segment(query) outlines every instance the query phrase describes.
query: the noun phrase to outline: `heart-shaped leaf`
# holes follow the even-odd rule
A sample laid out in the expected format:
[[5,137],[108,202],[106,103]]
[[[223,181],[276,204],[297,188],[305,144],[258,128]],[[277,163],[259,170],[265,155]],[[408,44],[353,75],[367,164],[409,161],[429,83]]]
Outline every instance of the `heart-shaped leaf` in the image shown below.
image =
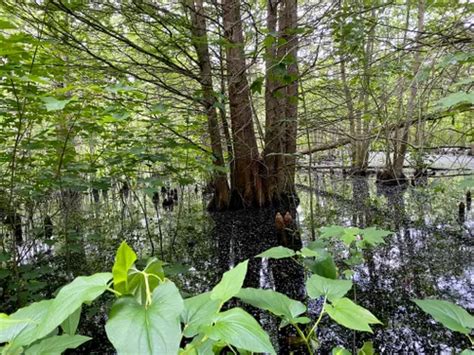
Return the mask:
[[211,299],[216,300],[220,300],[222,304],[236,295],[240,290],[243,284],[247,270],[248,264],[248,260],[244,260],[232,269],[224,273],[222,278],[220,282],[212,289],[211,294]]
[[352,287],[352,281],[348,280],[331,279],[327,278],[317,275],[312,275],[306,282],[306,289],[308,294],[310,298],[315,299],[324,296],[332,302],[345,296],[345,295]]
[[275,351],[270,341],[268,334],[264,331],[256,320],[249,314],[240,308],[233,308],[225,312],[220,313],[216,316],[214,325],[207,328],[205,332],[208,337],[216,341],[221,340],[228,344],[232,345],[238,348],[254,352],[265,352],[275,354]]
[[152,295],[152,303],[147,307],[141,304],[133,297],[122,297],[115,303],[110,312],[109,319],[106,324],[106,332],[109,339],[119,354],[177,354],[181,337],[180,315],[183,309],[183,301],[176,286],[170,281],[165,281],[155,288]]
[[446,327],[452,330],[465,334],[469,334],[474,327],[474,316],[470,315],[466,310],[450,302],[442,300],[427,299],[423,300],[413,300],[423,311],[429,314],[437,321],[441,323]]
[[372,324],[382,324],[370,311],[356,304],[347,298],[336,299],[332,304],[326,304],[325,310],[332,319],[338,323],[350,329],[365,331],[372,333],[372,330],[369,325]]

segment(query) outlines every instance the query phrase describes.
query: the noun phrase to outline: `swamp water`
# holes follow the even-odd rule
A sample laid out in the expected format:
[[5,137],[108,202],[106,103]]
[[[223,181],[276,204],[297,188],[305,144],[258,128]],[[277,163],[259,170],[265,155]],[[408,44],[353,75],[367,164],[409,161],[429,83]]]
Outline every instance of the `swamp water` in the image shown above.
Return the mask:
[[[374,326],[374,334],[350,331],[324,317],[319,327],[318,336],[321,343],[320,353],[327,353],[338,344],[352,350],[360,347],[364,341],[372,340],[377,353],[448,353],[469,347],[465,337],[447,330],[427,316],[410,299],[432,297],[453,301],[473,313],[474,307],[474,220],[472,211],[467,211],[464,223],[457,218],[458,203],[464,199],[461,189],[455,189],[456,179],[431,179],[427,187],[381,188],[375,184],[375,177],[351,178],[335,174],[313,174],[313,188],[308,188],[307,176],[299,176],[298,192],[301,201],[296,210],[299,232],[287,242],[298,248],[311,242],[310,198],[313,205],[313,228],[331,225],[365,227],[374,226],[395,232],[393,236],[387,237],[385,244],[364,253],[364,262],[352,268],[355,287],[348,296],[377,316],[385,325]],[[115,250],[124,238],[144,258],[149,254],[151,240],[158,258],[163,253],[164,259],[173,262],[167,273],[186,295],[207,291],[217,283],[223,273],[235,264],[282,242],[274,222],[276,209],[266,209],[207,214],[204,210],[206,198],[191,187],[181,190],[179,203],[172,212],[159,209],[157,215],[149,198],[144,196],[124,201],[110,193],[108,198],[96,203],[85,204],[88,210],[83,233],[84,247],[90,273],[110,270]],[[266,260],[252,258],[250,264],[245,286],[252,287],[273,288],[296,299],[304,300],[305,272],[291,260]],[[84,310],[79,333],[95,338],[83,346],[77,353],[101,353],[112,352],[103,329],[105,318],[96,313],[104,313],[109,306],[106,296]],[[29,248],[25,261],[26,267],[35,260],[40,262],[42,268],[59,270],[74,268],[60,256],[61,242],[51,248],[35,241],[26,241],[23,248]],[[296,337],[288,328],[278,335],[278,322],[270,316],[254,309],[250,309],[272,336],[274,344],[282,355],[292,350],[296,353],[305,353],[300,346],[294,345]],[[46,271],[44,276],[35,275],[41,282],[60,285],[69,275],[53,278]],[[333,254],[340,272],[348,268],[342,261],[345,252],[336,248]],[[320,313],[321,301],[309,301],[308,306],[310,316],[315,317]]]

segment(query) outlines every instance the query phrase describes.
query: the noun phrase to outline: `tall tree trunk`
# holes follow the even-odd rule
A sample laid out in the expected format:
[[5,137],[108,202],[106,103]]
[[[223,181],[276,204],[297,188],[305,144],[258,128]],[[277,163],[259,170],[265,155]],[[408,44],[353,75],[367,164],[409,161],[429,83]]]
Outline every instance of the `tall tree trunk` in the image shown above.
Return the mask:
[[294,195],[294,183],[296,160],[297,109],[298,105],[298,80],[297,51],[298,43],[295,31],[297,24],[297,0],[285,0],[280,2],[268,0],[267,7],[267,28],[270,33],[276,33],[277,20],[279,37],[277,43],[284,42],[278,48],[274,43],[266,48],[267,61],[265,98],[266,102],[266,130],[264,154],[266,171],[265,180],[266,199],[270,203],[276,202],[283,198],[285,199]]
[[[420,52],[421,46],[420,40],[422,33],[424,30],[424,17],[425,7],[424,0],[420,0],[418,3],[418,20],[416,40],[416,45],[413,66],[413,78],[410,87],[410,93],[407,108],[407,119],[412,120],[414,114],[418,87],[417,78],[422,60]],[[396,178],[403,175],[403,167],[409,141],[409,130],[410,126],[407,124],[402,130],[402,135],[399,147],[398,154],[394,159],[394,163],[393,170]]]
[[191,10],[190,14],[192,23],[191,31],[193,36],[193,44],[197,53],[200,70],[200,80],[203,93],[203,104],[205,108],[208,121],[208,130],[210,137],[213,156],[213,163],[218,169],[214,177],[215,194],[210,206],[212,209],[222,210],[228,207],[229,203],[229,190],[226,173],[222,171],[225,167],[219,126],[216,109],[216,99],[213,87],[211,66],[208,45],[206,27],[203,4],[202,0],[188,0],[188,4]]
[[278,10],[279,0],[267,0],[267,35],[270,40],[266,42],[265,54],[266,58],[265,93],[265,145],[263,153],[265,161],[264,181],[265,195],[265,199],[269,202],[273,201],[279,198],[279,189],[278,182],[281,178],[283,162],[283,129],[279,107],[278,96],[277,90],[279,83],[276,69],[278,64],[277,51],[277,47],[278,39],[276,35],[277,30]]
[[287,29],[285,35],[287,41],[285,45],[287,48],[287,58],[289,61],[288,70],[288,74],[291,81],[287,87],[286,103],[285,108],[286,123],[285,132],[286,133],[285,140],[286,145],[285,150],[286,155],[284,180],[284,193],[294,194],[295,190],[294,186],[296,169],[296,144],[297,134],[298,112],[298,67],[297,63],[298,43],[298,39],[296,35],[297,21],[297,0],[285,0],[285,15],[287,23]]
[[357,163],[357,142],[355,128],[355,115],[353,101],[350,89],[347,81],[346,70],[346,59],[341,55],[340,61],[341,81],[342,81],[345,98],[346,103],[348,111],[349,126],[351,139],[352,139],[351,144],[351,163],[352,167],[355,167]]
[[253,124],[251,106],[249,98],[250,92],[247,79],[241,16],[240,11],[240,0],[222,0],[223,13],[224,35],[227,42],[226,48],[227,70],[229,77],[229,97],[231,124],[234,149],[234,156],[235,168],[233,172],[233,182],[231,190],[231,205],[235,208],[256,205],[262,205],[264,201],[259,171],[260,167],[258,149]]
[[[359,135],[359,145],[357,153],[357,170],[364,175],[368,167],[369,155],[369,151],[371,140],[368,138],[371,124],[371,120],[366,117],[369,113],[369,106],[371,75],[370,71],[373,51],[375,30],[375,24],[373,24],[369,31],[364,53],[364,64],[363,73],[364,77],[363,100],[363,111],[362,116],[358,119],[362,120]],[[372,8],[371,13],[372,19],[376,20],[375,8]]]

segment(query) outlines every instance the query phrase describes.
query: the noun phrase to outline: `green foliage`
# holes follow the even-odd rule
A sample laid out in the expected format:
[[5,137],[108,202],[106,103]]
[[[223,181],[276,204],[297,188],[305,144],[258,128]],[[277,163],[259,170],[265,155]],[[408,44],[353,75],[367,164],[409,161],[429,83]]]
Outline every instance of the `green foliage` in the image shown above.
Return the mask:
[[372,333],[371,324],[382,324],[370,311],[356,304],[348,298],[339,298],[330,304],[326,305],[325,310],[332,319],[338,323],[350,329],[365,331]]
[[282,317],[285,323],[292,324],[309,322],[309,318],[299,316],[306,311],[306,306],[301,302],[291,299],[285,295],[275,291],[251,288],[242,288],[237,295],[237,297],[246,303],[264,310],[266,310],[277,316]]
[[82,306],[81,306],[74,312],[62,323],[61,322],[61,327],[64,333],[71,335],[71,336],[75,334],[80,320],[81,310],[82,312]]
[[135,253],[128,245],[124,240],[120,246],[117,251],[114,264],[112,270],[114,286],[115,290],[121,293],[126,293],[128,290],[128,271],[134,264],[137,258]]
[[274,259],[278,259],[291,257],[297,254],[292,250],[288,248],[282,246],[278,246],[269,249],[264,252],[257,255],[256,257]]
[[199,329],[203,326],[211,323],[214,316],[219,311],[221,302],[218,300],[211,299],[211,293],[207,292],[184,300],[184,309],[181,315],[181,322],[185,324],[183,334],[187,337],[193,337],[199,333]]
[[[373,343],[369,341],[366,341],[361,348],[357,350],[357,355],[374,355],[375,353],[373,346]],[[351,355],[352,353],[348,350],[342,347],[336,347],[332,349],[331,354],[334,355]]]
[[268,336],[255,319],[241,308],[234,308],[227,311],[219,313],[214,317],[212,326],[205,327],[204,332],[209,338],[218,341],[220,340],[235,347],[254,352],[266,352],[272,354],[276,354]]
[[[47,349],[55,354],[78,347],[90,338],[75,334],[79,324],[82,304],[92,302],[106,291],[112,292],[117,298],[110,311],[105,328],[108,337],[118,353],[163,354],[202,354],[217,351],[227,345],[241,351],[275,353],[269,336],[249,313],[238,307],[220,311],[224,304],[235,296],[245,303],[269,312],[281,319],[281,327],[291,325],[297,329],[310,350],[314,342],[316,329],[322,316],[327,313],[333,320],[352,329],[371,331],[368,324],[380,323],[370,312],[343,297],[352,286],[352,281],[328,279],[314,274],[307,280],[307,293],[312,298],[324,297],[324,303],[318,319],[305,334],[299,327],[311,323],[311,319],[304,314],[308,310],[304,304],[275,291],[242,287],[248,267],[248,260],[242,262],[224,274],[220,282],[209,292],[183,299],[175,284],[165,277],[161,261],[151,258],[142,271],[135,266],[136,254],[124,241],[117,250],[112,273],[100,273],[87,277],[81,276],[62,288],[54,299],[37,302],[25,307],[10,315],[0,314],[0,341],[5,342],[9,353],[25,351],[26,354],[40,353]],[[310,259],[321,256],[322,251],[312,245],[313,249],[307,248],[300,251],[286,254]],[[185,348],[179,349],[183,338],[187,339]],[[269,250],[261,255],[272,255],[275,251]],[[282,249],[277,249],[277,257],[281,256]]]
[[437,106],[438,104],[440,108],[445,109],[450,108],[457,105],[465,103],[472,105],[474,105],[474,93],[467,93],[462,91],[458,91],[460,92],[453,93],[444,98],[441,99],[437,101]]
[[429,299],[421,300],[413,300],[423,311],[429,314],[437,321],[441,323],[446,327],[452,330],[468,335],[471,333],[474,328],[474,316],[470,315],[466,310],[448,301]]
[[135,299],[131,297],[122,297],[113,306],[106,325],[106,329],[107,335],[111,342],[119,353],[158,354],[177,354],[181,337],[180,315],[184,307],[183,301],[176,286],[170,281],[164,281],[152,292],[150,304],[146,306],[142,305]]
[[74,349],[78,347],[92,338],[80,335],[74,335],[64,334],[59,336],[52,336],[44,339],[28,348],[25,352],[25,355],[47,354],[50,355],[58,355],[68,349]]
[[61,100],[51,97],[45,97],[41,99],[44,103],[47,111],[56,111],[64,109],[67,104],[71,101],[71,99]]
[[210,294],[210,298],[214,300],[219,300],[223,304],[231,298],[238,294],[243,284],[247,270],[248,264],[248,260],[240,263],[235,267],[224,274],[221,280],[212,290]]
[[335,280],[323,277],[315,274],[310,277],[306,282],[306,288],[309,296],[314,299],[322,296],[326,298],[330,301],[333,301],[338,299],[344,297],[347,292],[352,288],[352,282],[348,280]]

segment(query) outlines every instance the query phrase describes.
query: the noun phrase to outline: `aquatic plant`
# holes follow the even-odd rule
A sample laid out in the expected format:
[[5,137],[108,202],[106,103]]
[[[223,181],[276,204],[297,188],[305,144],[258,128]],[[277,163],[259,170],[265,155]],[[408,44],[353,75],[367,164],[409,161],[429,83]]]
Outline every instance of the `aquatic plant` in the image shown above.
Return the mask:
[[[223,311],[223,306],[234,297],[245,303],[270,312],[281,319],[280,327],[291,325],[295,328],[311,354],[318,348],[316,331],[323,316],[327,315],[336,322],[350,329],[372,332],[371,325],[382,323],[369,311],[344,296],[352,287],[352,281],[332,279],[314,273],[306,282],[306,291],[310,299],[323,298],[323,304],[317,318],[314,322],[304,313],[308,310],[304,304],[276,291],[242,287],[247,271],[248,260],[243,261],[225,273],[219,283],[210,291],[189,298],[183,299],[177,287],[164,273],[163,262],[155,258],[150,259],[143,270],[136,269],[137,255],[124,241],[117,250],[112,272],[78,277],[59,291],[55,298],[33,303],[9,315],[0,314],[0,342],[5,343],[1,354],[34,354],[44,352],[59,354],[67,349],[75,348],[92,339],[76,333],[80,318],[82,305],[92,302],[107,291],[117,296],[105,326],[108,338],[119,353],[162,354],[208,354],[217,352],[226,347],[238,351],[276,353],[270,338],[253,316],[240,307],[227,308]],[[258,256],[276,258],[298,255],[309,258],[319,256],[320,250],[307,248],[296,251],[277,246]]]

